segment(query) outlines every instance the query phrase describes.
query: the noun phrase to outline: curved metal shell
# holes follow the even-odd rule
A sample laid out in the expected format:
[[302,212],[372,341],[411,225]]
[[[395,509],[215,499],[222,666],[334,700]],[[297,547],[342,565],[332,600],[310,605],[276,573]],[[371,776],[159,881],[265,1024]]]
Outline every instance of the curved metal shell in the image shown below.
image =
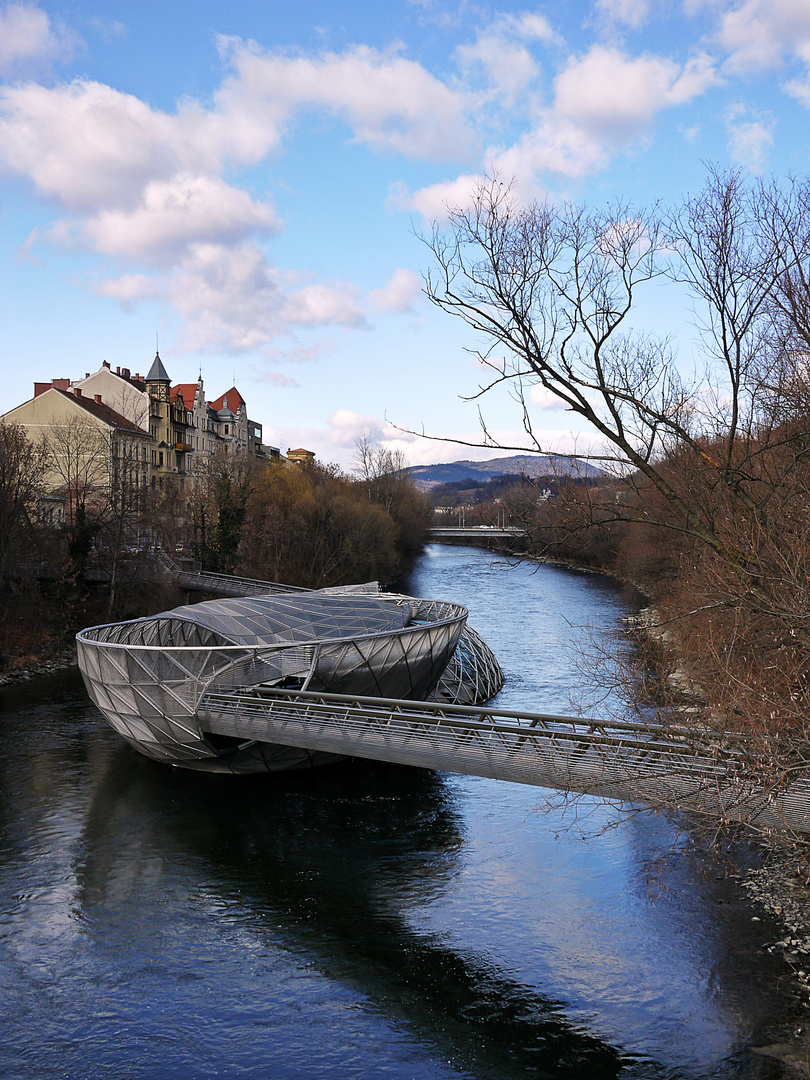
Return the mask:
[[472,627],[466,624],[456,649],[429,700],[450,704],[473,705],[483,704],[495,696],[503,686],[505,679],[504,674],[493,652]]
[[467,616],[466,608],[453,603],[397,597],[308,593],[217,600],[181,607],[144,619],[90,628],[77,635],[79,665],[90,696],[116,731],[143,753],[155,759],[194,767],[215,766],[222,752],[202,730],[196,714],[206,692],[285,683],[326,691],[396,698],[424,699],[434,690],[458,644]]

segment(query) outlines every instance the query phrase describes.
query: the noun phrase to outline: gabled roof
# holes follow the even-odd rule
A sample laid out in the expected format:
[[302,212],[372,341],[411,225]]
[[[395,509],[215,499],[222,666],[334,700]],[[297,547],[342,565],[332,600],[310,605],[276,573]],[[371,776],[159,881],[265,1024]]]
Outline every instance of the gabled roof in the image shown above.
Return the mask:
[[170,382],[170,379],[157,352],[149,372],[146,377],[146,382],[155,381]]
[[123,371],[119,372],[111,372],[115,377],[120,379],[141,392],[145,392],[145,377],[140,375],[133,376],[128,374],[124,376]]
[[61,395],[83,410],[99,419],[111,427],[144,437],[150,437],[146,431],[104,403],[84,395],[78,396],[74,393],[62,390],[56,387],[50,387],[52,391]]
[[236,387],[233,387],[220,397],[214,401],[207,403],[217,412],[225,407],[225,400],[227,397],[228,407],[232,412],[236,413],[242,404],[246,407],[246,403]]
[[177,400],[178,394],[182,396],[183,402],[185,406],[188,410],[193,409],[198,383],[192,383],[190,384],[178,384],[170,388],[170,399],[173,404]]

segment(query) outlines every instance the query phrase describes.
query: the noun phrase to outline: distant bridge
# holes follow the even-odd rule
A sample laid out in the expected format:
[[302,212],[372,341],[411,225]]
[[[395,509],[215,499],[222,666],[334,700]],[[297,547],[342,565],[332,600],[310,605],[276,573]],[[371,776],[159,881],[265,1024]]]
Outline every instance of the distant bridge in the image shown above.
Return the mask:
[[489,526],[485,525],[471,526],[441,526],[431,526],[428,531],[430,538],[434,540],[459,541],[482,543],[495,539],[499,540],[518,539],[527,535],[525,530],[518,526]]
[[[240,686],[235,668],[194,691],[187,703],[189,737],[226,736],[248,747],[268,744],[394,762],[687,811],[731,821],[747,821],[760,828],[788,829],[810,834],[810,777],[766,787],[751,743],[739,734],[720,730],[699,730],[678,723],[660,724],[563,716],[536,712],[279,689],[265,685]],[[260,595],[292,590],[282,584],[182,570],[166,557],[166,569],[184,587],[228,595]],[[259,664],[261,649],[256,649],[253,664]]]

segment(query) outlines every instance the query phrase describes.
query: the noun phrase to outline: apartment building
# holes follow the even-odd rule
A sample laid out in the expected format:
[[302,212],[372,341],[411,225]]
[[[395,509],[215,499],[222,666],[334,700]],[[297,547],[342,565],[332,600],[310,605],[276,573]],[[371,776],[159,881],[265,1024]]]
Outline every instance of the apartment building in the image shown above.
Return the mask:
[[[281,459],[280,449],[263,443],[263,425],[248,418],[247,404],[235,385],[213,401],[207,401],[201,372],[196,383],[173,385],[158,352],[145,376],[121,367],[113,368],[105,361],[95,373],[86,372],[82,379],[55,378],[48,382],[34,382],[34,397],[0,418],[24,426],[30,439],[43,439],[71,423],[76,427],[79,415],[103,430],[111,456],[107,470],[114,472],[116,457],[137,460],[137,484],[156,490],[170,484],[180,492],[186,492],[216,453],[246,454],[260,460]],[[58,477],[48,476],[47,485],[53,492],[59,488]]]

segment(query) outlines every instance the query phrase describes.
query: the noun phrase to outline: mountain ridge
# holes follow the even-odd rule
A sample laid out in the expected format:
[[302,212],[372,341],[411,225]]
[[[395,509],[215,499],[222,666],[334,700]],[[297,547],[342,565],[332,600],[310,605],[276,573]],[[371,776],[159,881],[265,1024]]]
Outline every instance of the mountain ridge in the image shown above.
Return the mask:
[[416,485],[423,490],[429,490],[440,485],[468,480],[486,481],[501,475],[560,478],[565,477],[593,478],[605,475],[603,471],[584,461],[555,455],[531,455],[527,454],[489,459],[485,461],[473,461],[465,459],[440,464],[411,466],[406,471]]

